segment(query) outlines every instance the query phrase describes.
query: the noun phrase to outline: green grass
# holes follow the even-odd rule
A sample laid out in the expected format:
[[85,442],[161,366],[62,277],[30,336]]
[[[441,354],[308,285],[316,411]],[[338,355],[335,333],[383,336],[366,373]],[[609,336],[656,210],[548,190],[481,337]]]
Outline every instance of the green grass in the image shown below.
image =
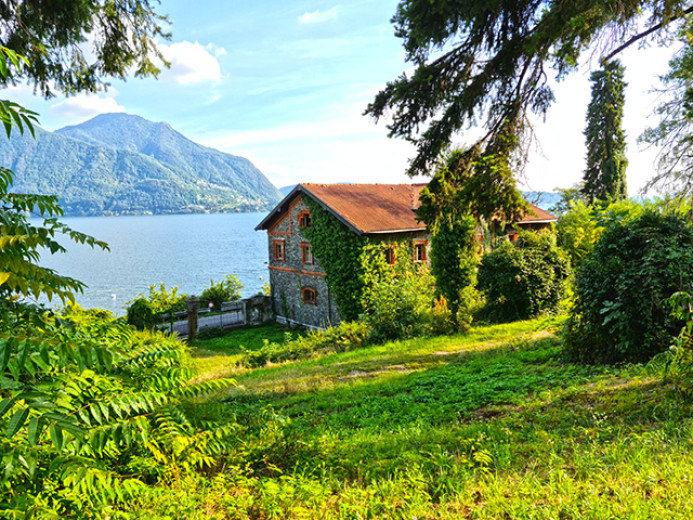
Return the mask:
[[168,493],[154,500],[147,509],[170,510],[188,518],[394,518],[400,519],[517,518],[537,519],[692,518],[693,505],[688,498],[693,472],[693,409],[662,383],[658,374],[644,366],[594,367],[567,364],[560,359],[561,318],[547,318],[504,325],[474,328],[468,335],[415,339],[235,373],[238,385],[226,396],[224,405],[210,404],[199,413],[235,417],[240,424],[237,453],[227,460],[228,467],[213,479],[202,478],[181,488],[173,504]]
[[191,342],[196,367],[201,371],[202,375],[199,379],[204,380],[233,376],[238,370],[238,364],[243,362],[246,351],[253,351],[261,348],[266,341],[281,344],[292,338],[296,338],[301,332],[276,323],[263,324],[265,325],[225,330],[220,337],[196,339]]

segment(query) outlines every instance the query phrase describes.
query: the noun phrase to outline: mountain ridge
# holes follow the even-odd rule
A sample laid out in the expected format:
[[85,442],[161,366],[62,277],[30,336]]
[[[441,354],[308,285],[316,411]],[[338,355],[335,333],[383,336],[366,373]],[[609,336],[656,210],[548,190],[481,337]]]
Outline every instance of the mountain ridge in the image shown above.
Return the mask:
[[52,132],[36,127],[36,140],[28,136],[13,135],[11,140],[0,143],[0,164],[10,167],[16,173],[15,190],[46,194],[57,194],[66,215],[101,215],[260,211],[270,209],[282,197],[275,186],[247,159],[206,147],[194,142],[175,130],[167,123],[155,123],[138,116],[118,113],[103,114],[77,125],[68,126]]

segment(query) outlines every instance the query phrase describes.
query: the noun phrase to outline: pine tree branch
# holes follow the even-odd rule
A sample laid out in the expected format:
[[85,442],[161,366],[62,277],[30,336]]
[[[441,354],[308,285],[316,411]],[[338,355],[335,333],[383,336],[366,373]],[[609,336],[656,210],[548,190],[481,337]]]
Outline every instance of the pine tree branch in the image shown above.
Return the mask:
[[671,22],[693,12],[693,7],[686,9],[679,15],[667,20],[665,20],[651,27],[645,31],[634,36],[603,58],[599,61],[604,64],[611,60],[615,56],[631,45],[655,32]]

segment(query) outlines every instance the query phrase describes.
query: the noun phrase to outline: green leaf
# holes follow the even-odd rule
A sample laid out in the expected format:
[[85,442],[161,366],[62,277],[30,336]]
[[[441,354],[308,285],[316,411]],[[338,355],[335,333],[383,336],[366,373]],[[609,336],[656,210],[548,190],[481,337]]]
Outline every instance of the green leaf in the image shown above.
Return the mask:
[[54,445],[57,450],[61,450],[63,446],[64,440],[62,430],[58,426],[54,424],[49,427],[49,431],[51,439]]
[[12,439],[21,428],[25,422],[29,414],[29,408],[22,408],[24,409],[17,410],[12,417],[8,425],[6,433],[7,438]]
[[4,371],[7,367],[10,358],[12,347],[10,338],[0,338],[0,371]]
[[42,429],[42,419],[39,417],[35,417],[30,420],[28,427],[28,437],[30,444],[34,446],[38,444]]
[[0,403],[0,418],[2,418],[11,408],[14,403],[15,399],[13,398],[4,398]]

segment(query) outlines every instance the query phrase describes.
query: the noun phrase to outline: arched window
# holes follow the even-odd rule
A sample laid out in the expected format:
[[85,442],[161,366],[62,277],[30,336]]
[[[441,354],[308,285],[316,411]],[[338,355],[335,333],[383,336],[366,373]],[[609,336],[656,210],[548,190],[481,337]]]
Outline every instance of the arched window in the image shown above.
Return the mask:
[[302,299],[304,304],[317,305],[317,292],[314,288],[306,287],[302,287]]

